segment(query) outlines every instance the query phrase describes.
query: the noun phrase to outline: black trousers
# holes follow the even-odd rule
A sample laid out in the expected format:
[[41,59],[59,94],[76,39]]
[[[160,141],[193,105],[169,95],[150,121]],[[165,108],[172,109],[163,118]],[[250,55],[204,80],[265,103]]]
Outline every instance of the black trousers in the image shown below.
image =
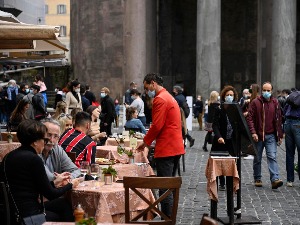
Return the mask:
[[44,204],[46,212],[46,221],[63,222],[74,222],[73,210],[72,209],[71,203],[67,201],[68,200],[63,197],[52,200],[44,202]]
[[[176,156],[166,157],[159,158],[155,158],[157,172],[157,176],[160,177],[171,177],[176,175],[177,170],[180,157],[180,155]],[[165,215],[170,216],[172,211],[173,201],[173,197],[174,196],[170,195],[164,199],[161,203],[161,207],[162,211]],[[165,193],[166,189],[159,189],[159,196],[163,195]]]

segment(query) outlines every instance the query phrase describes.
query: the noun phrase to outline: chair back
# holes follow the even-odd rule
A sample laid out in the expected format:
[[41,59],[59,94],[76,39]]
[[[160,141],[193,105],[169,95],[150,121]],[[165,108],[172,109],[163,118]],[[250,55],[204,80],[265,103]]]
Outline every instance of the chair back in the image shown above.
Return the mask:
[[142,130],[139,128],[129,128],[125,126],[124,127],[126,131],[129,131],[140,132],[141,134]]
[[5,185],[4,182],[0,182],[0,224],[3,224],[10,225],[10,209],[8,197],[8,193]]
[[218,225],[218,222],[214,219],[208,216],[208,214],[203,214],[200,224],[201,225]]
[[76,160],[76,153],[74,152],[66,152],[66,153],[70,159],[71,159],[74,164]]
[[[8,136],[9,132],[1,132],[1,135],[2,141],[8,141]],[[19,142],[19,141],[17,137],[17,132],[11,132],[12,136],[13,134],[13,140],[12,138],[13,142]]]
[[[179,197],[179,190],[181,186],[182,182],[181,177],[123,177],[123,182],[125,190],[125,223],[144,224],[176,225],[176,220]],[[148,207],[137,212],[137,215],[131,218],[129,192],[130,190],[139,196],[141,200],[147,203]],[[146,198],[138,189],[166,189],[165,193],[153,202]],[[173,200],[172,213],[170,217],[166,215],[159,209],[158,204],[163,200],[169,195],[173,195]],[[154,213],[160,216],[162,220],[147,220],[147,215],[150,213]],[[142,220],[138,220],[142,218]]]

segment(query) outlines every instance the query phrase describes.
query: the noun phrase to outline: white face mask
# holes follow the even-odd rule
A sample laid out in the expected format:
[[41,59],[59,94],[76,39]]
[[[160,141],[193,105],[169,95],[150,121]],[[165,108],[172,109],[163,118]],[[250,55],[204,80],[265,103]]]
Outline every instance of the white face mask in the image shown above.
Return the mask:
[[76,88],[75,91],[77,93],[79,93],[80,92],[80,88]]

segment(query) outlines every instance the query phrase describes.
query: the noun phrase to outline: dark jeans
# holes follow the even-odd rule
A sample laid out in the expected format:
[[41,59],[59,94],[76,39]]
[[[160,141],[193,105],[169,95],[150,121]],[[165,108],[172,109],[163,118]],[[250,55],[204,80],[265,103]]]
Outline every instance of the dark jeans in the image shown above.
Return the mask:
[[[177,170],[180,157],[180,155],[176,156],[167,157],[159,158],[155,158],[157,172],[157,176],[160,177],[171,177],[176,175]],[[161,208],[163,213],[168,216],[171,216],[173,203],[173,197],[174,196],[170,195],[164,199],[161,203]],[[165,193],[166,189],[159,189],[159,196],[163,195]]]
[[70,203],[63,197],[52,200],[44,202],[44,204],[46,212],[46,221],[65,222],[74,222],[74,220],[73,211]]

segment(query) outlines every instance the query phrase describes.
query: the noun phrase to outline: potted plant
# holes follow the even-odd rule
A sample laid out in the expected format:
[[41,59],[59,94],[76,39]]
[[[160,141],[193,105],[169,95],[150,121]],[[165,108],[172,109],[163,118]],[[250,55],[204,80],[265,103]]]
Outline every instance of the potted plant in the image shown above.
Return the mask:
[[125,145],[124,137],[123,139],[122,136],[119,140],[119,145],[122,147],[126,146]]
[[132,137],[134,137],[135,131],[134,130],[130,130],[129,132],[129,136]]
[[112,184],[113,178],[114,177],[116,177],[117,173],[117,172],[111,165],[106,168],[102,168],[102,174],[104,174],[104,180],[105,184]]
[[7,135],[7,137],[8,143],[12,143],[13,141],[13,136],[10,131]]
[[80,220],[81,221],[74,223],[77,225],[97,225],[97,224],[94,218],[92,217],[88,218],[87,218]]
[[133,164],[134,162],[134,155],[133,150],[125,150],[124,153],[127,154],[127,155],[129,159],[129,164]]

